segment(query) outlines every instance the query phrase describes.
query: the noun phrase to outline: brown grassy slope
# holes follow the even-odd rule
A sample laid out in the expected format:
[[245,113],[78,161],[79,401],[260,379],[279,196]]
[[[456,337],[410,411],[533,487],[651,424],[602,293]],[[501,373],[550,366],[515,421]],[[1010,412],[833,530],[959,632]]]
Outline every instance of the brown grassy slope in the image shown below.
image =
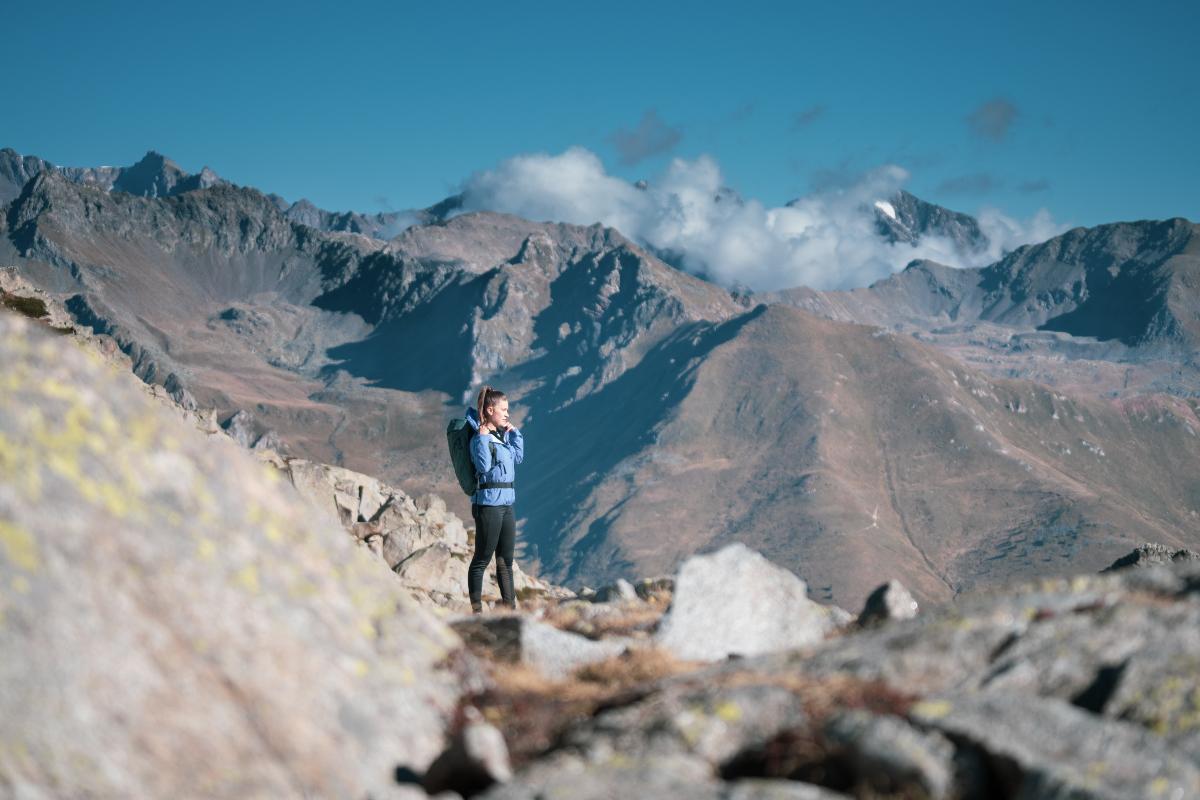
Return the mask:
[[989,380],[919,342],[860,326],[829,322],[789,308],[769,306],[747,316],[727,340],[701,352],[676,407],[665,410],[655,438],[611,473],[598,475],[578,514],[561,526],[560,559],[542,559],[577,580],[600,582],[616,569],[643,575],[669,571],[687,554],[731,540],[741,540],[807,578],[814,593],[853,607],[881,581],[898,576],[925,599],[941,599],[978,582],[1099,567],[1145,538],[1194,546],[1200,486],[1192,468],[1200,454],[1200,428],[1192,403],[1156,397],[1125,403],[1071,399],[1026,382]]

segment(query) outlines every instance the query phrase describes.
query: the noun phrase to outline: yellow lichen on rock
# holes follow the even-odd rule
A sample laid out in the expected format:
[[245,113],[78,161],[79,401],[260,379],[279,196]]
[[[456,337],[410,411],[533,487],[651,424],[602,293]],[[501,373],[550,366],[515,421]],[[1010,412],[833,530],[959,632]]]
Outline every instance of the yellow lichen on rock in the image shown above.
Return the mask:
[[6,559],[17,567],[27,572],[35,572],[40,568],[41,563],[36,540],[29,532],[6,520],[0,520],[0,546],[3,550]]
[[913,705],[911,711],[915,716],[933,719],[943,718],[953,710],[953,706],[950,702],[943,700],[924,700]]
[[723,721],[728,722],[736,722],[742,718],[742,710],[737,704],[731,701],[725,701],[718,704],[714,710],[716,716]]
[[255,593],[259,592],[261,588],[257,569],[254,564],[248,564],[243,567],[236,573],[235,578],[236,582],[242,587],[250,591]]

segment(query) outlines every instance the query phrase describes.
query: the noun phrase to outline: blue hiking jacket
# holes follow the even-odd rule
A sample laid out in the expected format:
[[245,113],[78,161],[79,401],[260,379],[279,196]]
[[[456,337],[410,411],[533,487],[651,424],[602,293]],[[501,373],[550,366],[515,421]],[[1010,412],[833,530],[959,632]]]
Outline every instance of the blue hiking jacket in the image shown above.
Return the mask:
[[[512,428],[502,435],[495,432],[478,436],[479,418],[475,408],[467,408],[465,418],[477,434],[471,439],[471,457],[481,482],[515,482],[515,466],[523,461],[523,437],[519,430]],[[494,506],[513,505],[515,501],[515,489],[507,488],[480,489],[471,497],[474,504]],[[495,445],[495,458],[493,461],[491,444]]]

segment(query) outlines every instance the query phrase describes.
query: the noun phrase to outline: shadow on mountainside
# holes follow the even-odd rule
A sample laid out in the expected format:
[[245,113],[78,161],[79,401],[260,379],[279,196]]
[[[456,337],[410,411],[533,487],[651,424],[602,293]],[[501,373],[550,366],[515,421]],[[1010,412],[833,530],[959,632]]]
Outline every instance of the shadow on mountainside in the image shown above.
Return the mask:
[[1162,315],[1165,298],[1170,282],[1169,275],[1157,274],[1147,269],[1125,269],[1097,288],[1095,276],[1090,281],[1091,294],[1088,299],[1071,311],[1054,317],[1039,326],[1038,330],[1060,331],[1078,337],[1094,337],[1100,340],[1117,340],[1132,347],[1154,334],[1172,334],[1171,330],[1155,330],[1155,317]]
[[[602,389],[564,407],[546,411],[557,399],[552,385],[536,391],[522,400],[536,413],[523,431],[533,446],[521,470],[519,515],[525,519],[524,533],[548,575],[562,576],[567,565],[602,556],[611,560],[610,568],[634,567],[617,561],[619,553],[603,551],[615,513],[637,489],[632,485],[583,531],[570,530],[571,521],[580,516],[580,508],[594,491],[596,481],[622,473],[621,464],[644,459],[657,440],[658,431],[694,386],[696,369],[711,351],[734,338],[745,324],[760,315],[766,307],[762,307],[723,323],[695,322],[684,325],[648,351],[641,361]],[[533,361],[527,368],[535,375],[541,368]]]
[[[491,272],[469,280],[440,287],[430,301],[418,304],[409,312],[383,321],[363,340],[334,347],[327,351],[328,357],[338,362],[325,368],[322,376],[327,377],[340,370],[371,381],[378,387],[411,392],[438,390],[455,397],[471,382],[472,321],[473,314],[483,302],[483,297]],[[319,299],[315,306],[343,310],[345,303],[329,302],[322,304]]]

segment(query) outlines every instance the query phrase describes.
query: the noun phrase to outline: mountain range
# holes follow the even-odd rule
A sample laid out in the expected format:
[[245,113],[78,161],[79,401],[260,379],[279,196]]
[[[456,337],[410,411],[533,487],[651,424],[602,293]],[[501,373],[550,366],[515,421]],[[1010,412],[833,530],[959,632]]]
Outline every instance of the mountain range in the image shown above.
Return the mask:
[[[921,599],[940,600],[982,583],[1102,567],[1145,539],[1196,549],[1200,507],[1197,333],[1198,228],[1186,220],[1130,222],[1073,230],[971,270],[921,260],[869,287],[847,291],[734,292],[678,270],[611,228],[535,222],[492,212],[459,213],[457,197],[402,216],[335,214],[226,182],[207,170],[191,176],[157,153],[128,168],[65,169],[0,150],[0,261],[64,300],[78,320],[114,337],[140,376],[199,406],[212,408],[298,455],[374,474],[413,493],[436,491],[467,516],[444,452],[442,429],[482,381],[505,388],[530,447],[519,477],[518,507],[525,562],[555,580],[597,584],[622,576],[670,572],[688,554],[740,540],[800,574],[820,597],[853,607],[880,581],[899,576]],[[987,245],[975,220],[902,193],[874,204],[878,235],[896,242],[943,235],[971,250]]]

